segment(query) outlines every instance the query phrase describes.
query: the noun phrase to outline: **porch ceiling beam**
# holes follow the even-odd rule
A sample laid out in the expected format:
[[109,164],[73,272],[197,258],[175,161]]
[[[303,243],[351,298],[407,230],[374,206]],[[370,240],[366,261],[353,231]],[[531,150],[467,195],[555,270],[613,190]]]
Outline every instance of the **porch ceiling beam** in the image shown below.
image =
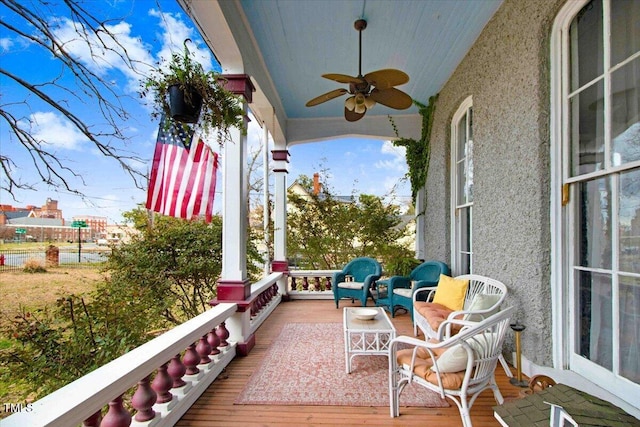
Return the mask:
[[[345,137],[351,136],[390,140],[397,138],[387,115],[383,116],[367,116],[356,122],[348,122],[342,117],[307,119],[287,119],[287,131],[286,138],[289,146],[312,141],[318,141],[332,139],[338,136]],[[401,137],[419,138],[421,134],[421,118],[419,114],[410,115],[394,116],[394,121]]]

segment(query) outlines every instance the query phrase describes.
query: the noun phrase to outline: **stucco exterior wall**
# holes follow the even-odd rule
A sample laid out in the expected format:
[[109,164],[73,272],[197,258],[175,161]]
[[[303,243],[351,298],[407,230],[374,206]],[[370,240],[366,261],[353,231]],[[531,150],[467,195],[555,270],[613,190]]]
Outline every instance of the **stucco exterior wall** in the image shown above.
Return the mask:
[[[451,261],[450,212],[450,154],[451,120],[462,101],[471,95],[473,99],[474,171],[473,238],[473,272],[495,278],[506,284],[509,289],[507,304],[517,306],[517,319],[527,327],[522,336],[523,354],[536,364],[552,366],[550,257],[549,72],[550,33],[553,21],[564,0],[506,0],[441,91],[437,102],[431,141],[432,151],[426,190],[425,257]],[[513,337],[509,336],[506,349],[513,348]]]

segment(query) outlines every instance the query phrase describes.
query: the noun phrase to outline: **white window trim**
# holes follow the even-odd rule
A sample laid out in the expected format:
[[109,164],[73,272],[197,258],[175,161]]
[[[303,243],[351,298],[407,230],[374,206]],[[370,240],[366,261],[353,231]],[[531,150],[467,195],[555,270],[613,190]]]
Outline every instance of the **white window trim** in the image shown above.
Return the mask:
[[[458,237],[456,231],[457,224],[456,217],[458,183],[457,168],[455,167],[457,160],[457,144],[458,124],[461,119],[473,105],[473,97],[470,95],[462,102],[454,114],[451,122],[450,159],[451,170],[450,171],[451,193],[450,202],[450,230],[451,260],[452,274],[458,274],[457,270],[459,263],[458,254],[459,250]],[[471,236],[468,237],[472,239],[473,230],[471,229]],[[471,266],[474,264],[471,259]]]
[[[571,301],[574,296],[570,286],[564,286],[572,269],[566,268],[569,248],[564,239],[574,231],[564,229],[564,218],[568,213],[563,210],[562,201],[562,182],[572,182],[584,179],[584,175],[575,179],[568,178],[568,170],[561,160],[568,156],[567,148],[563,145],[563,141],[568,139],[568,129],[562,129],[563,112],[568,108],[567,101],[563,96],[562,87],[568,87],[568,76],[562,72],[569,65],[564,62],[562,54],[565,42],[563,35],[567,33],[573,18],[590,0],[568,1],[556,16],[552,29],[550,48],[550,151],[551,173],[550,227],[551,235],[551,275],[552,347],[553,368],[565,370],[569,369],[572,349],[571,340],[575,339],[571,327],[575,314]],[[601,387],[620,398],[637,392],[637,385],[621,378],[617,378],[613,381],[600,384]],[[612,374],[609,370],[590,363],[589,368],[595,376],[591,380]],[[610,176],[617,168],[610,168],[592,173],[593,177],[604,175]],[[621,170],[634,167],[637,161],[619,168]],[[577,195],[575,189],[570,196],[573,201]],[[573,363],[577,365],[583,364],[574,358]]]

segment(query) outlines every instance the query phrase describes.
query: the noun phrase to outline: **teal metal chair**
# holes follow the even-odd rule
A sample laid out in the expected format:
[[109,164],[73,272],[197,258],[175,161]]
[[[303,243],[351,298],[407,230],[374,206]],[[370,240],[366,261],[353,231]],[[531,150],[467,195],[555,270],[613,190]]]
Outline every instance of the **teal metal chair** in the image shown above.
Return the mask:
[[353,300],[361,300],[362,306],[366,306],[368,297],[374,298],[371,293],[371,288],[381,276],[382,270],[380,263],[373,258],[365,257],[360,257],[352,260],[339,272],[334,272],[333,277],[332,286],[336,308],[339,308],[339,300],[343,298],[349,298]]
[[387,290],[387,294],[385,299],[379,301],[378,305],[386,305],[394,318],[396,307],[403,307],[410,313],[413,321],[413,295],[418,289],[428,287],[436,287],[441,274],[449,276],[451,271],[448,266],[442,262],[434,260],[430,260],[423,263],[412,270],[409,276],[394,276],[385,280],[377,281],[378,289],[386,286]]

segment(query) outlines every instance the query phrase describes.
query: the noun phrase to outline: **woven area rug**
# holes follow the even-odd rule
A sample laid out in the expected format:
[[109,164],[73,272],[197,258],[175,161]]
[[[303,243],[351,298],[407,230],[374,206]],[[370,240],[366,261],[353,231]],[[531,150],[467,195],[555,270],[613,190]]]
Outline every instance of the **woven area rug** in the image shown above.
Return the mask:
[[[351,375],[345,372],[344,336],[341,323],[291,323],[286,324],[268,351],[261,365],[252,376],[244,389],[234,403],[239,404],[302,405],[368,406],[389,407],[388,383],[388,360],[386,356],[357,356],[353,359]],[[402,393],[400,401],[400,406],[449,407],[448,403],[436,394],[418,386],[408,385]]]

